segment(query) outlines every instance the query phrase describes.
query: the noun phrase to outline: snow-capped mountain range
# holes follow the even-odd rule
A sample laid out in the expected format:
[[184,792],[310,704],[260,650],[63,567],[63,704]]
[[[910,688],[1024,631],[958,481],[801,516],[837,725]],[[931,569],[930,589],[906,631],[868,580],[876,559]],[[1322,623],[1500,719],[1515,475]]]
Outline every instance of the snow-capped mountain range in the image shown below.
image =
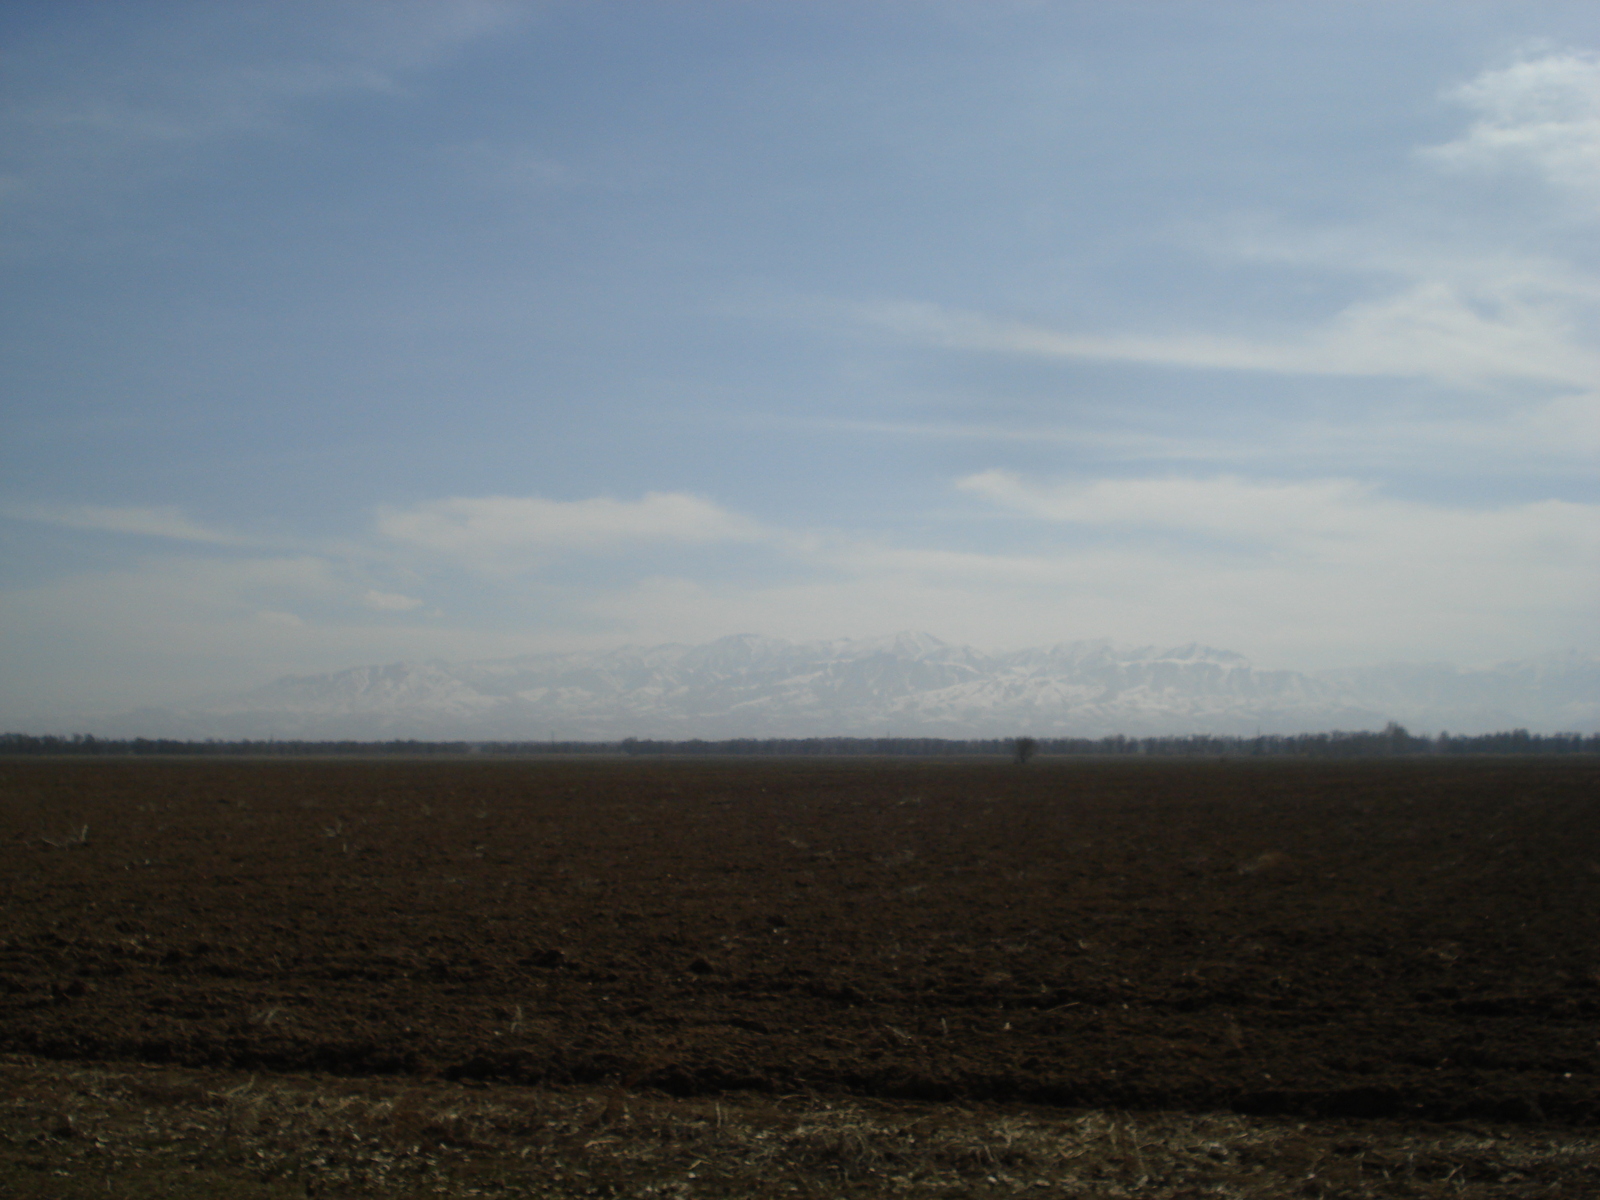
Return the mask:
[[1593,732],[1600,727],[1600,656],[1572,653],[1478,669],[1400,664],[1314,673],[1257,670],[1240,654],[1196,645],[1168,649],[1119,647],[1103,640],[990,655],[925,634],[903,633],[883,638],[801,643],[743,634],[704,644],[545,654],[491,661],[364,666],[327,674],[285,677],[261,688],[176,709],[150,709],[86,719],[71,728],[116,737],[495,740],[853,736],[951,737],[1289,733],[1380,728],[1393,719],[1418,732],[1472,733],[1510,729]]

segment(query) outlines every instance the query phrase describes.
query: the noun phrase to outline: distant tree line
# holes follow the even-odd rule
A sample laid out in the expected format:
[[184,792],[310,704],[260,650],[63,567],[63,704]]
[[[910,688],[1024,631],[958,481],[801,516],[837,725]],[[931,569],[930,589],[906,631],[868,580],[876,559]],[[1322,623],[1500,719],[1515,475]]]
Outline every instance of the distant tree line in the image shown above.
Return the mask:
[[1412,736],[1403,726],[1392,723],[1382,731],[1335,732],[1247,737],[1220,735],[1137,737],[1116,735],[1099,738],[1018,738],[996,739],[873,738],[754,739],[663,741],[630,738],[615,746],[624,753],[641,755],[1006,756],[1022,763],[1038,756],[1297,757],[1383,757],[1406,755],[1600,754],[1600,733],[1588,735],[1574,733],[1536,734],[1523,730],[1477,735]]
[[18,733],[0,734],[0,755],[271,756],[295,757],[314,756],[407,756],[445,755],[620,754],[620,744],[570,741],[514,742],[425,741],[413,739],[383,741],[274,739],[258,740],[111,739],[88,734],[35,736]]
[[86,734],[34,736],[20,733],[0,734],[0,755],[213,756],[416,756],[439,755],[531,756],[561,755],[846,757],[851,756],[1004,756],[1022,763],[1035,756],[1262,757],[1347,758],[1443,755],[1533,755],[1600,754],[1600,734],[1536,734],[1522,730],[1476,735],[1416,736],[1393,722],[1384,731],[1315,733],[1248,737],[1213,735],[1147,737],[962,739],[881,737],[767,738],[664,740],[630,738],[620,741],[380,741],[109,739]]

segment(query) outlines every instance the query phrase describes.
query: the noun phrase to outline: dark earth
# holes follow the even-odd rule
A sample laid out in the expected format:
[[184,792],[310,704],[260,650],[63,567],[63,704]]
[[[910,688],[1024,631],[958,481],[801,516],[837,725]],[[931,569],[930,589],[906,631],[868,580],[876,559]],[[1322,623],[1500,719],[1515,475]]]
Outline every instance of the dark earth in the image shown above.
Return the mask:
[[0,1052],[46,1059],[547,1084],[612,1084],[688,1096],[729,1090],[1315,1116],[1592,1124],[1600,1114],[1600,769],[1595,759],[1300,761],[886,761],[556,759],[0,761]]

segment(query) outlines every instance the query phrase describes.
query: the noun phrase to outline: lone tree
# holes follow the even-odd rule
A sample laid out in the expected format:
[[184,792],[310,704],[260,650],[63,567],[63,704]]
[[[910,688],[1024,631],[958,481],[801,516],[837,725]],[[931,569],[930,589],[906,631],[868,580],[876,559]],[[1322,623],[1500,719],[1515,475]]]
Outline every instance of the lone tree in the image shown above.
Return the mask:
[[1036,739],[1029,737],[1019,737],[1013,742],[1015,762],[1019,765],[1024,765],[1036,754],[1038,747]]

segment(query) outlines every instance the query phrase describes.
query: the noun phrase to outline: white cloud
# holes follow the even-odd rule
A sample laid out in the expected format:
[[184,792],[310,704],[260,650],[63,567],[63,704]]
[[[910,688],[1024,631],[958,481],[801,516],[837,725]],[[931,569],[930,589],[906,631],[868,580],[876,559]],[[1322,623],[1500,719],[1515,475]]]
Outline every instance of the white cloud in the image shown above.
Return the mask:
[[[1465,202],[1458,173],[1453,196],[1425,214],[1385,212],[1364,226],[1302,230],[1256,215],[1224,230],[1189,230],[1194,246],[1225,261],[1285,265],[1371,281],[1366,297],[1279,331],[1112,333],[1071,330],[924,303],[884,303],[859,309],[862,319],[931,345],[1032,356],[1154,364],[1182,368],[1368,378],[1421,379],[1456,387],[1486,388],[1507,383],[1585,390],[1600,388],[1600,354],[1595,335],[1600,283],[1554,227],[1542,227],[1530,213],[1499,250],[1481,235],[1463,237],[1457,205]],[[1459,139],[1418,150],[1419,161],[1458,172],[1528,167],[1545,183],[1572,195],[1585,219],[1600,217],[1600,55],[1577,50],[1545,53],[1483,74],[1448,94],[1478,115]]]
[[[766,530],[703,500],[676,495],[570,502],[517,498],[442,501],[388,514],[392,545],[278,557],[171,556],[119,571],[81,574],[4,593],[0,611],[0,672],[8,681],[6,707],[17,720],[45,712],[169,702],[197,692],[257,685],[280,675],[398,659],[494,657],[580,645],[705,640],[739,629],[797,637],[857,636],[912,626],[992,649],[1100,636],[1140,643],[1201,641],[1237,649],[1270,666],[1319,667],[1385,659],[1500,659],[1596,643],[1600,506],[1553,501],[1464,509],[1401,499],[1349,478],[1277,481],[1228,476],[1057,481],[995,470],[965,476],[955,486],[990,523],[1006,523],[989,550],[806,530]],[[479,613],[453,623],[367,576],[360,563],[377,560],[406,579],[405,558],[419,550],[469,562],[584,548],[624,550],[651,543],[680,547],[750,535],[784,549],[782,574],[726,576],[713,564],[649,557],[652,567],[556,583],[506,572],[473,578],[442,570],[431,585],[439,600],[456,588],[452,611]]]
[[1255,541],[1356,565],[1409,557],[1414,561],[1479,559],[1485,567],[1554,557],[1592,571],[1600,553],[1600,505],[1550,500],[1491,508],[1450,507],[1387,497],[1372,487],[1346,478],[1288,482],[1250,480],[1234,476],[1097,480],[1081,483],[1034,483],[1008,471],[990,470],[958,480],[959,489],[1029,517],[1084,526],[1167,531]]
[[457,497],[424,503],[407,509],[387,508],[379,510],[377,528],[384,537],[426,550],[486,564],[569,551],[609,551],[632,545],[663,543],[682,545],[757,539],[762,534],[756,524],[697,497],[676,493],[651,493],[634,502],[603,497],[563,502],[536,497]]
[[1478,387],[1501,379],[1591,388],[1600,382],[1600,354],[1573,342],[1569,318],[1561,304],[1531,298],[1474,296],[1446,282],[1424,279],[1397,293],[1349,305],[1314,330],[1273,341],[1205,334],[1153,336],[1070,333],[926,304],[879,305],[862,310],[866,320],[936,345],[1047,357],[1096,359],[1196,368],[1333,376],[1418,378]]
[[226,545],[238,544],[241,540],[235,535],[209,528],[191,520],[175,507],[150,507],[75,505],[33,505],[12,507],[5,510],[7,516],[59,525],[76,529],[129,534]]
[[373,589],[364,593],[363,602],[367,607],[376,611],[387,611],[398,612],[409,611],[421,606],[424,601],[401,594],[384,592]]
[[1206,479],[1176,478],[1101,480],[1067,484],[1033,484],[1010,471],[992,470],[962,478],[957,484],[960,489],[1028,516],[1069,523],[1165,529],[1252,538],[1315,534],[1344,534],[1363,524],[1378,503],[1369,487],[1346,479],[1285,483],[1260,483],[1229,476]]
[[1600,395],[1588,394],[1557,398],[1536,409],[1528,416],[1525,427],[1516,431],[1521,440],[1568,453],[1589,457],[1600,455]]
[[1600,197],[1600,58],[1591,52],[1570,50],[1530,57],[1504,68],[1487,71],[1449,93],[1449,97],[1480,114],[1462,138],[1422,151],[1428,159],[1451,167],[1490,170],[1519,164],[1530,166],[1555,185],[1577,191],[1589,202]]
[[1003,472],[985,472],[960,481],[966,493],[1043,524],[1032,538],[1017,530],[1003,538],[1010,550],[991,553],[908,546],[885,540],[817,539],[805,571],[781,582],[750,584],[706,577],[658,576],[592,594],[589,609],[622,637],[645,642],[710,638],[738,628],[802,638],[865,634],[915,626],[982,646],[1018,646],[1100,636],[1139,643],[1202,641],[1243,651],[1268,666],[1321,667],[1389,659],[1420,660],[1491,660],[1541,653],[1556,645],[1596,645],[1600,506],[1551,501],[1473,510],[1394,499],[1355,481],[1265,482],[1231,478],[1034,483]]
[[1364,656],[1460,658],[1460,645],[1483,646],[1487,658],[1532,652],[1534,644],[1591,643],[1600,617],[1600,505],[1551,500],[1480,508],[1452,507],[1390,497],[1354,481],[1261,482],[1232,477],[1140,479],[1079,484],[1033,483],[1004,472],[985,472],[960,481],[965,490],[1027,517],[1116,535],[1117,551],[1063,552],[1056,560],[1093,574],[1077,576],[1073,588],[1103,592],[1140,579],[1147,592],[1126,598],[1146,620],[1169,622],[1178,611],[1194,614],[1200,640],[1218,640],[1208,629],[1234,632],[1235,644],[1255,653],[1264,641],[1300,645],[1301,662],[1315,645],[1364,647]]

